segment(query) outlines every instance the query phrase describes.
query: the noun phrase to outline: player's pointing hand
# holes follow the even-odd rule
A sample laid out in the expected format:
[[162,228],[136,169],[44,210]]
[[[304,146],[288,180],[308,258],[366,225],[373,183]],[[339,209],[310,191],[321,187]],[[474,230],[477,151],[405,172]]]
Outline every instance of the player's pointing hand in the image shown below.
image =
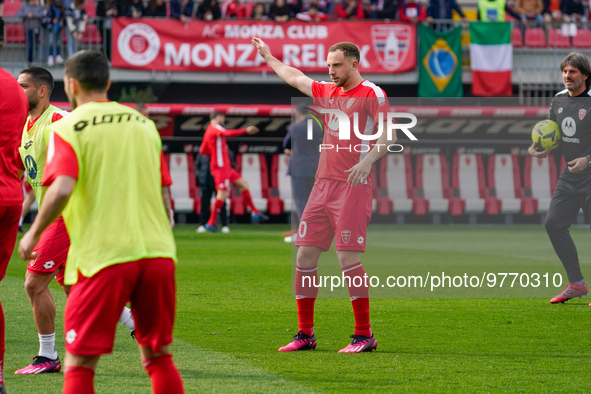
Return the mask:
[[255,47],[260,55],[266,60],[266,56],[271,56],[271,52],[269,47],[262,39],[257,37],[253,37],[251,42]]

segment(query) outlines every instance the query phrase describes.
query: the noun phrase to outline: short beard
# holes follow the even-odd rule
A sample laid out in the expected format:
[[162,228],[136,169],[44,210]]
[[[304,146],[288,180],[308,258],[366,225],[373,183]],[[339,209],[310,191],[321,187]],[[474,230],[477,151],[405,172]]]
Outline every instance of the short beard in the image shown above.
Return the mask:
[[29,107],[29,111],[35,110],[38,106],[39,104],[39,100],[35,101],[32,102],[30,100],[28,103]]

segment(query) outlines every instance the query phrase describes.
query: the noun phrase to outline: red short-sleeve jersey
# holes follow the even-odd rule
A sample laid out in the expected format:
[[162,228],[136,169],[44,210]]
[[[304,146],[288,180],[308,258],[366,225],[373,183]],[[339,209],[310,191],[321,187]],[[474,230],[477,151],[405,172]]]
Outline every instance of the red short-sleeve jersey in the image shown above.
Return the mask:
[[327,114],[325,118],[327,127],[324,134],[323,145],[320,155],[316,178],[327,178],[346,182],[349,174],[345,172],[363,159],[373,144],[373,140],[363,140],[357,137],[352,129],[355,123],[355,114],[357,114],[357,123],[359,132],[364,135],[372,135],[376,133],[380,113],[384,114],[382,119],[386,121],[386,115],[390,110],[386,94],[381,88],[371,82],[365,80],[354,88],[346,92],[332,83],[314,81],[312,85],[312,91],[314,99],[314,104],[327,109],[339,109],[348,115],[351,127],[349,140],[339,140],[339,123],[336,116]]

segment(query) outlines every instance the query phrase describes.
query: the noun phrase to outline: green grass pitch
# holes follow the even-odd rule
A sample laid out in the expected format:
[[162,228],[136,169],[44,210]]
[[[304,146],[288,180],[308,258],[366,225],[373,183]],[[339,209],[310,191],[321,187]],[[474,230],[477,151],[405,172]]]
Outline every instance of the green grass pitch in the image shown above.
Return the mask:
[[[588,297],[557,305],[548,304],[549,298],[559,292],[552,288],[527,298],[488,298],[493,292],[474,299],[478,294],[458,291],[455,298],[389,298],[389,292],[371,300],[372,327],[379,344],[377,352],[361,354],[336,354],[351,340],[347,337],[353,333],[353,317],[349,300],[345,298],[320,298],[316,304],[316,331],[318,346],[314,352],[278,353],[277,348],[286,344],[297,331],[295,301],[291,296],[290,246],[284,242],[281,234],[288,227],[271,225],[250,226],[235,225],[230,234],[196,234],[194,224],[175,227],[179,261],[177,273],[177,315],[173,347],[174,359],[182,374],[187,393],[214,392],[552,392],[588,392],[591,363],[591,309]],[[476,272],[484,268],[512,272],[563,272],[542,226],[406,226],[373,229],[368,236],[371,248],[363,258],[368,274],[440,269]],[[62,373],[34,376],[15,376],[14,371],[26,365],[39,348],[30,306],[23,287],[26,264],[15,254],[0,288],[0,294],[6,317],[6,382],[9,393],[61,393],[63,378]],[[137,349],[126,328],[119,326],[114,353],[100,359],[95,380],[98,393],[150,393],[150,382],[140,363]],[[584,274],[591,278],[591,235],[588,228],[572,228]],[[57,305],[57,344],[59,355],[63,356],[63,312],[65,297],[56,283],[51,286]],[[339,273],[334,252],[328,252],[321,260],[321,270]]]

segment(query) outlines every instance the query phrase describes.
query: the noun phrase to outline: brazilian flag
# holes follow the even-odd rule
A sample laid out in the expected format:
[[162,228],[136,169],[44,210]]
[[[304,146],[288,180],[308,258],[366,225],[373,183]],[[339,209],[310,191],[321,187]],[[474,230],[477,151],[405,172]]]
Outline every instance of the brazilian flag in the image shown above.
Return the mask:
[[419,80],[418,95],[421,97],[462,97],[463,93],[461,77],[462,65],[461,34],[462,28],[459,26],[448,32],[437,32],[425,25],[419,23],[419,56],[418,60],[419,66]]

